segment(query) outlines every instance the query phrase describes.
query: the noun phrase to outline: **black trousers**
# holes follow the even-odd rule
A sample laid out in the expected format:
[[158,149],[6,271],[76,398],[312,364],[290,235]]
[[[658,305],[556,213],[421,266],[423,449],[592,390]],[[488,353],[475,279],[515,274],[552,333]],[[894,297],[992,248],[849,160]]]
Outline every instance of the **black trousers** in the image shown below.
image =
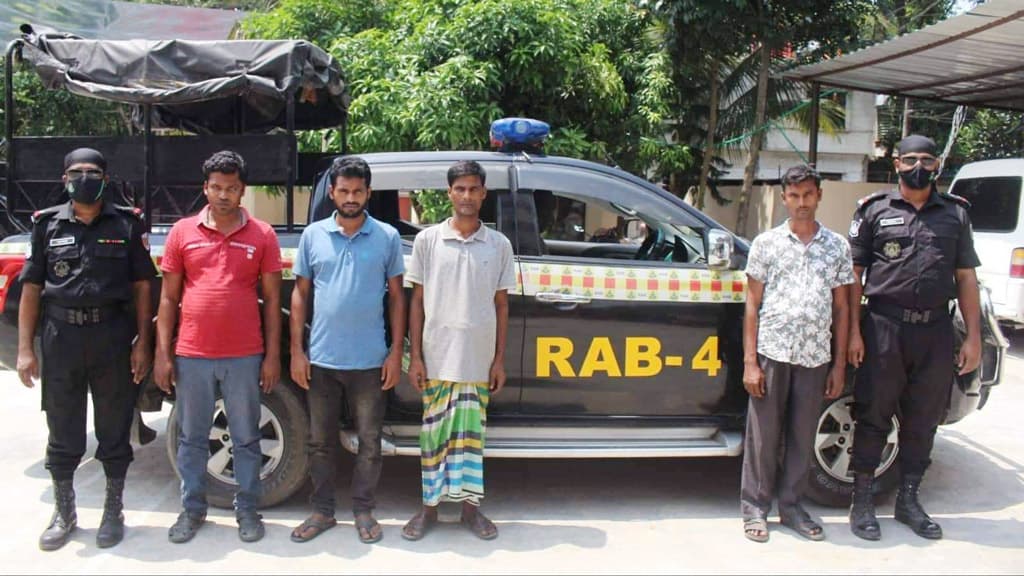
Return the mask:
[[893,415],[899,412],[899,461],[903,474],[923,474],[929,465],[935,432],[948,405],[954,374],[954,335],[951,319],[944,314],[939,320],[926,324],[907,324],[869,310],[862,322],[862,331],[865,347],[865,360],[858,371],[855,386],[855,417],[856,421],[851,468],[859,472],[873,472],[879,465]]
[[98,443],[96,458],[102,462],[106,475],[111,478],[124,478],[133,456],[130,440],[130,432],[138,390],[132,381],[130,364],[131,344],[135,331],[131,315],[127,313],[116,314],[106,321],[90,325],[75,325],[51,318],[43,313],[42,362],[43,408],[46,412],[49,434],[45,466],[55,480],[71,479],[86,450],[87,393],[92,393],[95,432]]
[[335,486],[338,461],[339,425],[343,396],[354,417],[359,441],[351,485],[352,507],[354,513],[367,512],[376,508],[375,493],[381,472],[383,459],[381,446],[382,426],[386,405],[380,368],[361,370],[335,370],[312,366],[310,387],[306,395],[310,414],[309,450],[311,462],[310,472],[313,488],[311,503],[314,510],[327,516],[335,516]]

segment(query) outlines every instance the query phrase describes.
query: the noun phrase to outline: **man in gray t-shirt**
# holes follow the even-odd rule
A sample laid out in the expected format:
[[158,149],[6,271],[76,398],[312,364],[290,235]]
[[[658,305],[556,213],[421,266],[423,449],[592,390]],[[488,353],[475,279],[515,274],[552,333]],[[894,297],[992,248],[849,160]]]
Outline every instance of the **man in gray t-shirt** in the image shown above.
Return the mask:
[[423,508],[403,527],[402,537],[418,541],[437,521],[437,507],[441,501],[462,502],[462,523],[481,539],[497,538],[497,527],[478,510],[483,494],[483,454],[488,396],[499,392],[505,383],[504,353],[508,319],[508,291],[517,288],[512,246],[507,237],[485,226],[478,216],[486,194],[484,169],[474,161],[458,162],[448,170],[449,197],[453,206],[453,217],[416,235],[406,278],[414,285],[410,306],[410,382],[423,393],[423,425],[420,438]]

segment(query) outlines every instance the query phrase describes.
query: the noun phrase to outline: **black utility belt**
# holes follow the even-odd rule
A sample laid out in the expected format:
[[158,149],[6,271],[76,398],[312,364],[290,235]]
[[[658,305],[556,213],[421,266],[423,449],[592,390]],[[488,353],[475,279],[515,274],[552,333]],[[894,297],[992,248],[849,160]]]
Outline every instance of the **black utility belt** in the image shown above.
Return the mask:
[[949,309],[948,304],[930,309],[918,309],[906,308],[884,302],[869,301],[868,306],[869,310],[897,321],[909,324],[930,324],[938,321],[944,318],[949,318]]
[[124,309],[122,305],[111,305],[92,307],[67,307],[50,303],[46,303],[45,308],[46,314],[49,318],[69,324],[78,326],[98,324],[108,321],[113,318],[124,314]]

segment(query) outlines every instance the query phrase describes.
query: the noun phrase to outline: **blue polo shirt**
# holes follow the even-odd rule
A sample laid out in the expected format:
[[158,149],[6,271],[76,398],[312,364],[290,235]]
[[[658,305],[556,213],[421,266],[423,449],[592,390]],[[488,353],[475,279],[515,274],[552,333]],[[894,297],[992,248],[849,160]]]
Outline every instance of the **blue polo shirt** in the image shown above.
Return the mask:
[[312,364],[329,369],[355,370],[381,367],[388,353],[388,343],[385,338],[384,301],[388,279],[405,273],[400,236],[395,228],[368,215],[360,230],[353,236],[345,235],[332,216],[307,226],[301,236],[293,268],[294,274],[311,280],[314,288],[313,315],[309,356]]

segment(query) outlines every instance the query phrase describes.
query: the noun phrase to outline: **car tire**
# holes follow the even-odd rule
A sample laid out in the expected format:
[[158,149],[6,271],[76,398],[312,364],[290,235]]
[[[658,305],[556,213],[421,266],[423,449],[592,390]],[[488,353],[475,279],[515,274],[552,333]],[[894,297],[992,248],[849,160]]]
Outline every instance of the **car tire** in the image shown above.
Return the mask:
[[[826,400],[823,404],[816,430],[813,456],[811,460],[807,493],[809,499],[821,505],[835,507],[846,507],[850,505],[853,489],[852,472],[849,468],[855,424],[852,415],[853,393],[847,393],[834,400]],[[894,416],[893,426],[882,454],[882,462],[876,471],[875,494],[887,493],[895,488],[899,480],[898,461],[898,421]]]
[[[270,394],[261,394],[261,422],[263,461],[261,472],[262,493],[260,507],[269,507],[283,502],[298,490],[307,479],[309,463],[306,447],[309,420],[302,397],[290,381],[285,380],[278,384]],[[223,402],[218,395],[210,441],[211,456],[207,468],[207,499],[210,506],[231,509],[237,485],[233,478],[230,437],[225,415]],[[172,466],[178,474],[176,465],[179,434],[176,404],[170,413],[167,431],[167,452]]]

